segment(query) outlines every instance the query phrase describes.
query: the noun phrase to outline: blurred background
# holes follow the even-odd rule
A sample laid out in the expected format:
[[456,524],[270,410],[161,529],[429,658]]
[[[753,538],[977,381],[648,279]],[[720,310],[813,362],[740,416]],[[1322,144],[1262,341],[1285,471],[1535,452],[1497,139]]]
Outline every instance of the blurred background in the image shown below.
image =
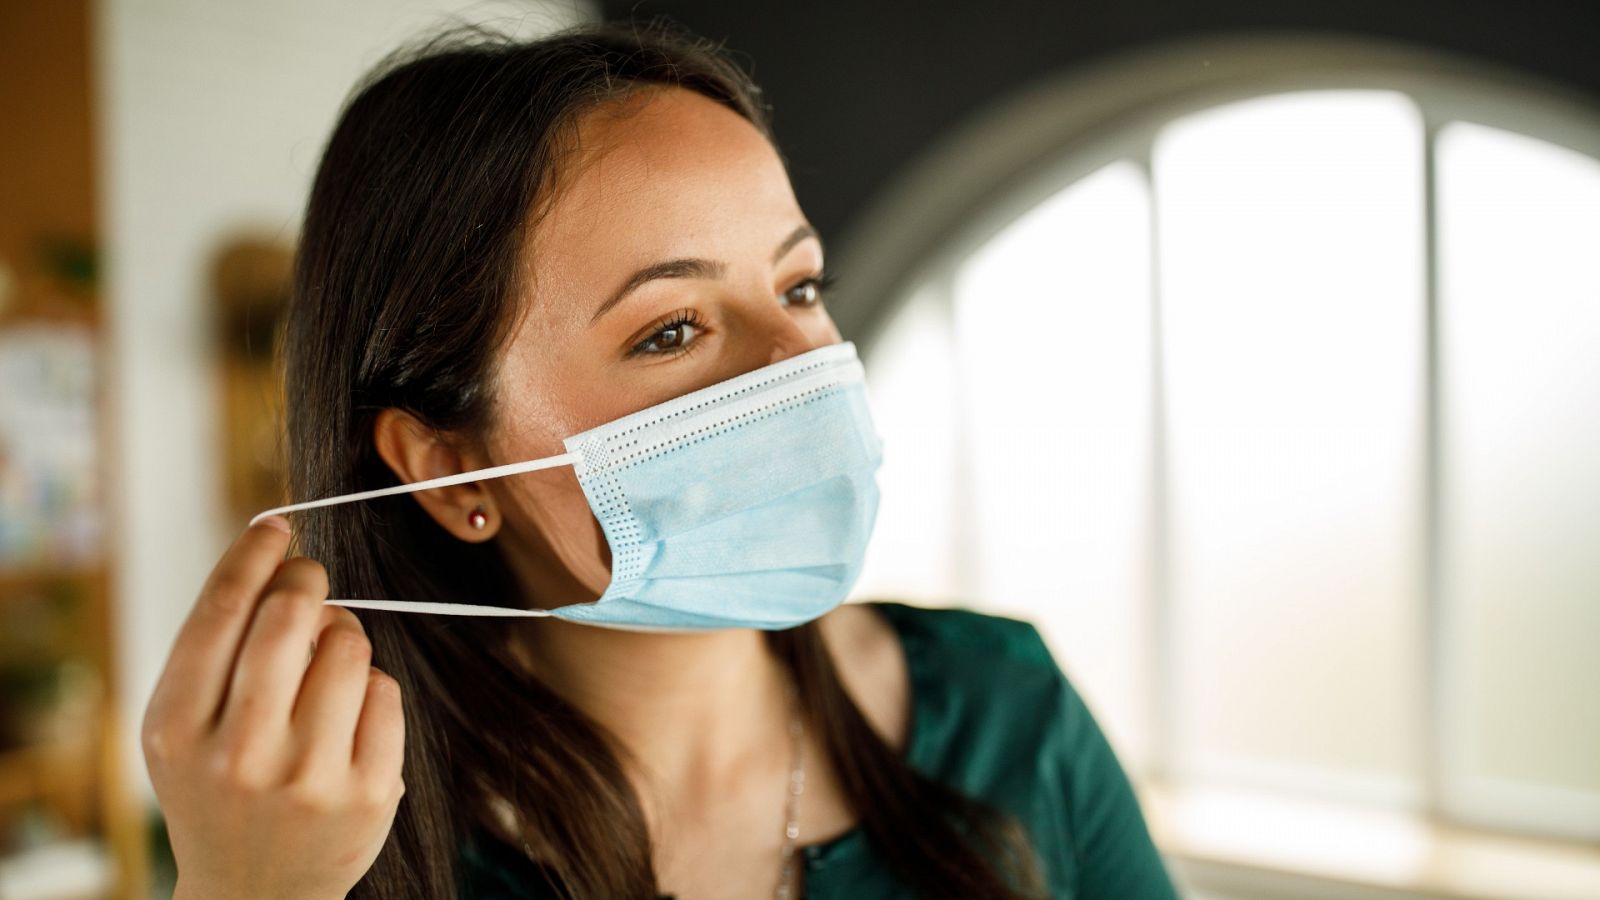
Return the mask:
[[971,606],[1037,621],[1132,774],[1157,841],[1190,896],[1210,898],[1600,898],[1600,162],[1600,13],[1590,1],[1393,0],[777,3],[377,0],[0,0],[0,900],[167,896],[172,872],[136,738],[145,700],[201,580],[247,517],[280,497],[272,349],[306,188],[342,98],[360,73],[400,42],[457,17],[529,36],[591,17],[664,14],[731,47],[768,91],[800,201],[830,247],[833,316],[862,349],[885,446],[882,513],[858,595]]

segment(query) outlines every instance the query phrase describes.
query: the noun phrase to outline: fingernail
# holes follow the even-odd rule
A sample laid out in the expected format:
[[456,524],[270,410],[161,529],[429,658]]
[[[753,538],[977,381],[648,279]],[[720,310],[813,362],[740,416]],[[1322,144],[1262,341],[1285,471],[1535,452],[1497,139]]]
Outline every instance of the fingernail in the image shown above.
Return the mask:
[[273,515],[262,519],[259,524],[269,525],[287,534],[291,531],[289,521],[281,515]]

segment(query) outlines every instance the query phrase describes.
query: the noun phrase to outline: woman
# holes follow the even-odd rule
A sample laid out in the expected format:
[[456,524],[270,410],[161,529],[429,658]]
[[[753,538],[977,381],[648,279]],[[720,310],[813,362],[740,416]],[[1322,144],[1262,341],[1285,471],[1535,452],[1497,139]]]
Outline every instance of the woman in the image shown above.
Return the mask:
[[[823,307],[823,249],[796,202],[757,88],[714,48],[666,26],[585,26],[530,43],[460,30],[386,61],[352,96],[327,146],[309,199],[285,341],[292,494],[316,502],[249,527],[220,561],[180,634],[145,718],[143,742],[179,868],[178,897],[950,897],[1170,897],[1174,893],[1111,748],[1031,626],[1005,618],[884,603],[837,605],[855,577],[874,513],[877,450],[854,356]],[[325,605],[330,597],[512,608],[527,618],[441,616]]]

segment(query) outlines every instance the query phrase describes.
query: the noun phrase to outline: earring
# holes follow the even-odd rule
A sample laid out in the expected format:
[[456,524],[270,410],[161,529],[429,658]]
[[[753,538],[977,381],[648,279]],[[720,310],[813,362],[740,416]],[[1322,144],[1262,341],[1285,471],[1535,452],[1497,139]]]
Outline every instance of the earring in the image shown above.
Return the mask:
[[475,530],[482,530],[487,526],[488,518],[484,506],[480,503],[468,514],[468,524]]

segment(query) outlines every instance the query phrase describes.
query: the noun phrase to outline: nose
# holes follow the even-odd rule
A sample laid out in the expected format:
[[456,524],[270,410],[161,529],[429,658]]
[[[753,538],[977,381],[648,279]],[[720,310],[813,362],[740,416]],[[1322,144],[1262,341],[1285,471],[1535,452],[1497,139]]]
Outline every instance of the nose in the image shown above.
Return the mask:
[[791,328],[782,335],[781,339],[774,340],[771,355],[768,360],[769,364],[776,363],[820,346],[815,344],[797,327],[793,327],[791,322]]
[[770,346],[767,364],[777,363],[794,356],[817,348],[831,342],[830,337],[819,334],[813,335],[800,325],[789,311],[781,307],[773,307],[773,313],[762,322],[763,336]]

